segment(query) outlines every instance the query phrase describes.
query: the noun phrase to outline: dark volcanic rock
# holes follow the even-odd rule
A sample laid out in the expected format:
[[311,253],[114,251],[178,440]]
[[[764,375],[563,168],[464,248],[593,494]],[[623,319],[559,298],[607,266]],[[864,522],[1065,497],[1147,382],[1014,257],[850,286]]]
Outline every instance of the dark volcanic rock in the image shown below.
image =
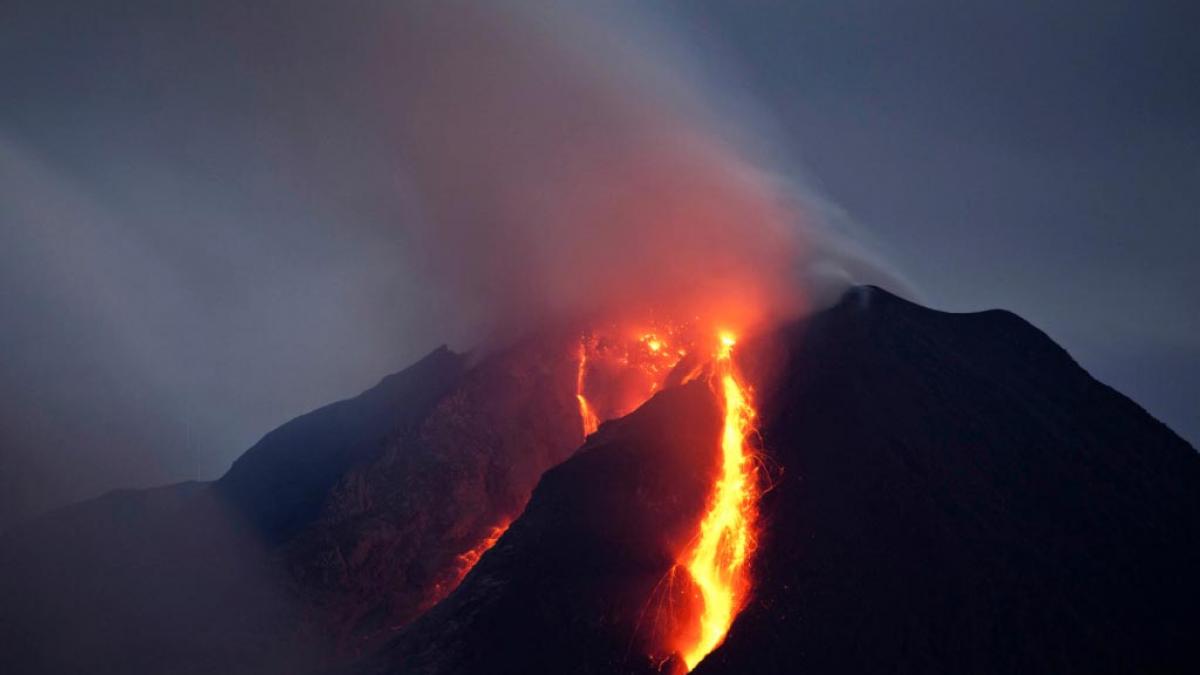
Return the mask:
[[322,514],[286,547],[284,557],[293,577],[317,607],[321,630],[334,635],[343,653],[366,649],[434,604],[458,581],[459,556],[485,538],[494,526],[508,524],[520,514],[540,476],[566,458],[583,440],[574,392],[575,364],[571,350],[555,343],[528,343],[492,357],[473,368],[410,430],[393,436],[375,461],[356,465],[328,495]]
[[668,575],[677,556],[692,536],[717,469],[721,420],[718,403],[705,384],[696,382],[660,393],[633,414],[604,426],[575,456],[545,474],[524,513],[451,596],[407,629],[370,669],[411,673],[583,673],[656,672],[647,656],[670,601]]
[[[358,397],[309,414],[267,435],[219,483],[117,492],[29,522],[0,536],[0,671],[20,673],[301,673],[347,665],[354,671],[434,673],[636,673],[656,670],[648,655],[675,596],[665,575],[702,509],[716,441],[716,404],[703,384],[669,388],[629,417],[607,424],[573,457],[580,438],[572,341],[528,342],[474,364],[443,350]],[[698,673],[967,672],[1197,672],[1200,666],[1200,459],[1191,447],[1129,400],[1091,378],[1047,337],[1011,313],[946,314],[926,309],[866,287],[811,319],[738,346],[740,362],[757,388],[765,461],[774,481],[764,498],[753,596],[723,644],[696,668]],[[521,515],[450,596],[457,559],[495,526]]]
[[240,457],[215,485],[215,489],[271,542],[283,541],[317,517],[330,490],[353,465],[376,459],[389,439],[407,432],[424,418],[430,408],[457,385],[466,368],[466,359],[443,346],[402,372],[386,377],[375,387],[354,398],[333,403],[295,419],[269,433]]
[[329,658],[323,631],[304,628],[319,621],[308,608],[310,599],[287,577],[279,543],[319,516],[331,490],[351,467],[381,455],[387,440],[410,431],[435,403],[464,376],[465,359],[443,348],[357,397],[321,408],[274,430],[250,450],[216,484],[188,483],[143,491],[120,491],[46,515],[6,533],[0,541],[0,660],[6,672],[55,673],[264,672],[297,673]]
[[[814,318],[739,347],[749,377],[758,384],[766,465],[774,468],[771,488],[762,498],[762,534],[755,560],[756,590],[724,644],[697,667],[696,673],[1195,672],[1200,665],[1200,459],[1191,447],[1129,400],[1093,379],[1047,337],[1011,313],[946,314],[916,306],[877,289],[860,288]],[[663,514],[645,504],[645,493],[672,471],[661,468],[684,434],[702,433],[686,415],[659,415],[657,448],[623,425],[644,418],[658,398],[593,442],[590,448],[546,476],[525,513],[455,594],[404,631],[387,652],[361,667],[365,673],[652,673],[642,633],[629,620],[640,596],[653,602],[652,583],[671,565],[668,559],[636,561],[643,539],[628,547],[619,530],[568,515],[613,508],[622,522],[643,516],[652,527]]]
[[0,663],[4,672],[217,673],[308,672],[347,658],[393,627],[403,625],[445,593],[445,569],[491,527],[518,514],[541,474],[567,456],[582,440],[573,391],[575,368],[570,349],[552,343],[527,345],[496,354],[476,366],[443,348],[357,397],[309,413],[268,434],[214,484],[194,483],[142,491],[121,491],[35,519],[0,537]]
[[863,288],[850,293],[841,304],[786,333],[780,380],[764,396],[764,444],[785,471],[761,505],[766,528],[757,559],[755,599],[737,620],[724,646],[698,667],[696,673],[1062,673],[1195,673],[1200,667],[1200,461],[1191,446],[1122,395],[1093,379],[1041,332],[1011,313],[946,314],[919,307],[877,289]]

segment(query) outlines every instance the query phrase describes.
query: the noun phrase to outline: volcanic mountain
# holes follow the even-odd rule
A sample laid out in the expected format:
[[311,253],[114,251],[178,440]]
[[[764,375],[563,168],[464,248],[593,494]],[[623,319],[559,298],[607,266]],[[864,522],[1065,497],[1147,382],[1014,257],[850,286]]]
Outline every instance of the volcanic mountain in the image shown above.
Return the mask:
[[[0,539],[0,661],[8,672],[680,673],[689,661],[672,647],[697,593],[679,564],[712,500],[730,408],[685,358],[644,403],[614,415],[586,438],[585,358],[575,335],[555,333],[475,360],[441,349],[361,395],[302,416],[265,436],[218,481],[111,494],[28,521]],[[756,403],[753,471],[758,481],[748,589],[719,645],[691,668],[697,673],[868,672],[1195,672],[1200,665],[1200,459],[1189,445],[1131,401],[1095,380],[1041,332],[1008,311],[949,314],[926,309],[875,288],[861,286],[826,311],[741,341],[733,354]]]

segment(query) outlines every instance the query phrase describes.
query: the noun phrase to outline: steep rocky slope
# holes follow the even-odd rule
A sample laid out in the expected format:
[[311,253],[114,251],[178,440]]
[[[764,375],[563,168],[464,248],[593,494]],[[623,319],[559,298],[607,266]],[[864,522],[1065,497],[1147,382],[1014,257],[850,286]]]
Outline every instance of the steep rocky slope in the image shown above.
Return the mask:
[[495,526],[517,516],[542,472],[564,459],[583,440],[572,393],[576,367],[569,348],[533,342],[493,354],[478,364],[442,348],[359,396],[306,414],[269,433],[215,483],[190,483],[142,491],[121,491],[46,515],[0,536],[0,661],[18,672],[59,673],[261,672],[306,673],[352,658],[396,626],[403,626],[458,582],[459,557]]
[[850,293],[840,305],[783,336],[782,376],[764,398],[764,444],[786,471],[762,502],[767,525],[759,557],[757,597],[735,624],[725,644],[696,673],[975,672],[1186,673],[1200,664],[1200,457],[1193,448],[1127,398],[1093,379],[1045,335],[1009,311],[949,314],[928,310],[870,287]]
[[[722,646],[697,666],[696,673],[1033,672],[1193,672],[1200,662],[1200,459],[1192,448],[1132,402],[1092,378],[1046,336],[1011,313],[948,314],[925,309],[874,288],[860,288],[830,310],[743,347],[746,370],[759,385],[762,443],[771,488],[763,496],[753,595]],[[637,422],[671,405],[666,392],[544,478],[524,515],[449,600],[403,631],[383,655],[362,664],[362,673],[655,672],[657,664],[646,660],[641,619],[653,604],[652,582],[668,576],[671,562],[644,558],[662,538],[618,539],[602,527],[575,527],[562,513],[643,512],[647,527],[664,529],[695,506],[676,503],[676,515],[664,517],[660,500],[679,486],[661,467],[677,455],[668,432],[654,426],[655,441]],[[703,430],[682,413],[653,418],[693,444],[703,445]],[[635,589],[644,603],[621,602],[612,589]]]
[[[312,412],[263,437],[220,481],[112,494],[38,518],[0,536],[0,661],[10,673],[398,672],[431,673],[677,673],[679,661],[653,650],[672,617],[672,560],[703,507],[714,461],[720,407],[702,382],[668,388],[626,418],[607,423],[583,445],[574,392],[577,363],[572,341],[551,335],[476,360],[440,350],[360,396]],[[738,345],[739,364],[756,389],[764,480],[752,596],[721,646],[695,668],[697,673],[970,672],[1194,672],[1200,663],[1200,459],[1193,449],[1131,401],[1093,379],[1042,333],[1009,312],[946,315],[869,288],[859,288],[827,311]],[[465,555],[509,520],[513,523],[457,587]]]

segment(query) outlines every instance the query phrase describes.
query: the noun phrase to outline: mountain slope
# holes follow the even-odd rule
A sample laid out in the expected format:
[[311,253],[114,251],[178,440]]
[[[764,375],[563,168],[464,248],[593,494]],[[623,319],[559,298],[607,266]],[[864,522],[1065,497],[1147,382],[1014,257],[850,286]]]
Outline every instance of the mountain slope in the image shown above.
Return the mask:
[[629,416],[605,425],[573,457],[545,474],[524,513],[451,596],[411,626],[371,669],[412,673],[514,673],[535,672],[610,673],[630,668],[650,670],[646,652],[658,610],[656,599],[667,601],[663,579],[700,516],[719,455],[720,410],[704,383],[697,382],[662,392]]
[[[1033,672],[1192,672],[1199,663],[1200,541],[1200,460],[1192,448],[1130,401],[1092,378],[1046,336],[1011,313],[948,314],[925,309],[873,288],[860,288],[815,317],[739,347],[751,380],[759,383],[762,442],[772,485],[763,497],[753,596],[723,645],[698,665],[696,673]],[[691,426],[688,413],[658,416],[653,441],[637,420],[667,406],[668,390],[627,419],[606,427],[606,437],[544,476],[527,511],[449,599],[402,632],[386,652],[361,667],[368,673],[655,672],[657,665],[645,658],[643,617],[657,611],[652,582],[669,578],[671,560],[645,561],[662,539],[640,537],[616,539],[604,529],[565,526],[561,514],[611,512],[616,498],[624,511],[641,512],[652,529],[696,512],[680,501],[665,515],[660,500],[680,487],[662,467],[681,455],[670,436],[703,446],[703,425]],[[594,603],[616,589],[637,589],[644,603]],[[642,482],[646,475],[657,477],[658,491]]]
[[466,359],[442,346],[402,372],[384,378],[378,385],[354,398],[336,402],[299,417],[270,432],[234,462],[230,470],[215,483],[216,490],[270,541],[283,541],[317,517],[329,491],[353,465],[373,460],[381,453],[387,440],[418,424],[432,407],[458,384],[467,368]]
[[217,482],[120,491],[39,517],[0,535],[0,663],[17,672],[59,673],[262,672],[307,673],[354,655],[391,626],[404,624],[439,598],[458,557],[499,521],[515,517],[541,473],[571,452],[581,440],[572,393],[575,365],[569,357],[548,359],[538,344],[496,353],[477,365],[443,348],[353,399],[331,404],[281,426],[253,447]]
[[766,398],[764,444],[786,471],[762,504],[769,525],[760,551],[756,600],[741,615],[724,646],[697,673],[780,672],[1195,672],[1200,654],[1200,459],[1193,448],[1131,401],[1092,378],[1046,336],[1011,313],[945,314],[913,305],[878,289],[862,288],[787,336],[781,378]]
[[[0,661],[10,673],[298,673],[320,671],[446,673],[677,673],[679,661],[656,651],[681,591],[670,576],[673,558],[703,507],[719,430],[717,403],[701,383],[668,388],[628,417],[607,423],[582,446],[576,399],[577,343],[569,336],[542,336],[475,361],[441,350],[360,396],[308,414],[267,435],[219,481],[115,493],[47,515],[0,535]],[[771,484],[762,499],[753,595],[722,645],[695,668],[697,673],[978,672],[1194,672],[1199,662],[1200,456],[1130,400],[1093,379],[1042,333],[1009,312],[946,315],[869,288],[858,288],[825,312],[739,344],[735,355],[757,394],[764,471]],[[492,530],[516,520],[452,593],[465,555]]]

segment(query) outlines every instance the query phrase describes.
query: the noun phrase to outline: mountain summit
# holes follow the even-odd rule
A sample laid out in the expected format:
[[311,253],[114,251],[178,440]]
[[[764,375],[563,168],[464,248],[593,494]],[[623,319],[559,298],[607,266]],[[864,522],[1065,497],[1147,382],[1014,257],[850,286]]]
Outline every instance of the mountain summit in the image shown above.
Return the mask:
[[[362,395],[303,416],[270,433],[217,482],[118,492],[29,521],[0,539],[0,660],[14,672],[678,673],[687,669],[678,655],[655,649],[675,610],[674,557],[705,504],[706,477],[714,470],[720,409],[698,381],[667,387],[633,412],[583,438],[574,394],[578,367],[567,337],[542,336],[476,362],[442,349]],[[1193,448],[1131,401],[1095,380],[1041,332],[1008,311],[950,314],[927,309],[872,287],[859,287],[830,309],[738,344],[739,365],[755,387],[761,491],[749,596],[721,645],[695,666],[696,673],[1193,672],[1200,666],[1200,459]]]

